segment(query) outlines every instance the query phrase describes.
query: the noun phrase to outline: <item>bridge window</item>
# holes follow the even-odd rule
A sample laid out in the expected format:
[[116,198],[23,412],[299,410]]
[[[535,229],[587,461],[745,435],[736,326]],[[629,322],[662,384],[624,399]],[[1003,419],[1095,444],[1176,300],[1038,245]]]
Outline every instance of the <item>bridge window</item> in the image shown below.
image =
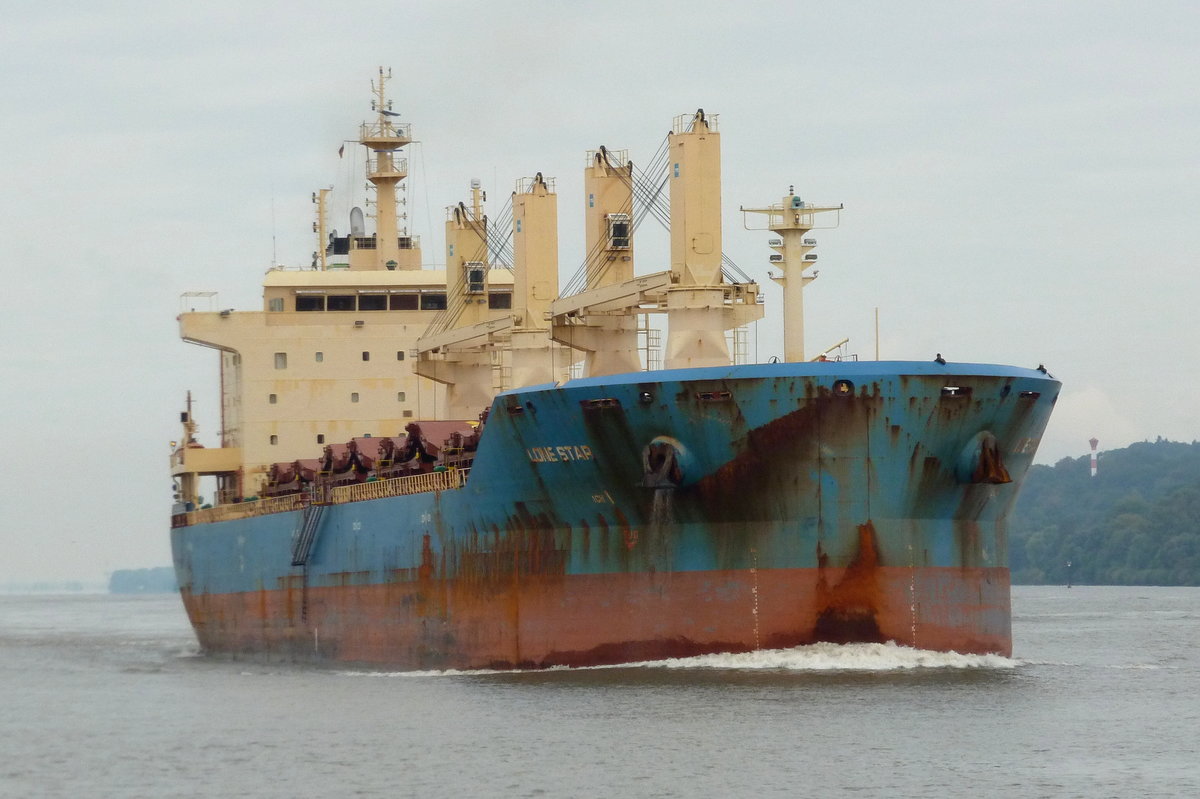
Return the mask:
[[296,311],[325,311],[325,297],[318,295],[296,296]]
[[419,310],[419,295],[412,293],[407,294],[394,294],[390,296],[390,310]]
[[373,295],[360,295],[358,298],[358,310],[363,311],[380,311],[387,310],[388,306],[388,295],[371,294]]
[[491,292],[489,295],[489,308],[496,309],[512,309],[512,294],[508,292]]
[[352,311],[356,310],[356,301],[357,297],[354,295],[335,295],[327,297],[326,309],[329,311]]
[[277,297],[275,298],[270,298],[268,305],[269,311],[274,312],[282,312],[284,309],[284,301],[282,297]]
[[429,292],[421,294],[421,310],[445,310],[447,306],[446,295],[444,292]]

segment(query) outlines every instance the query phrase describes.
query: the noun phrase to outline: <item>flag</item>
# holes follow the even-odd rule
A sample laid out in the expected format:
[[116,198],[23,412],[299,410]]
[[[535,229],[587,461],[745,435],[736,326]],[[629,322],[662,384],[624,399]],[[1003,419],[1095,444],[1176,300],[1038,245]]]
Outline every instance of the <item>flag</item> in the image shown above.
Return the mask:
[[339,158],[343,157],[344,149],[344,142],[339,148],[338,152]]

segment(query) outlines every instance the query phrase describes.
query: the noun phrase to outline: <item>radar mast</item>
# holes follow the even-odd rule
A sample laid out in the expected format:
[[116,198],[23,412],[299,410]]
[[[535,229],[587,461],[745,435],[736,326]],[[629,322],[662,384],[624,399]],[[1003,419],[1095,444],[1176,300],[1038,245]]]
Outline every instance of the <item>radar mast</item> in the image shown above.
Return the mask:
[[412,250],[412,240],[406,237],[402,248],[397,223],[397,185],[408,176],[406,158],[397,157],[400,150],[412,141],[410,124],[393,121],[400,115],[392,110],[392,101],[387,98],[386,87],[392,71],[380,66],[378,80],[372,82],[372,110],[377,112],[376,121],[362,123],[359,142],[370,150],[366,167],[366,176],[375,189],[376,225],[374,263],[365,268],[383,269],[420,268],[419,259],[401,258],[401,249]]

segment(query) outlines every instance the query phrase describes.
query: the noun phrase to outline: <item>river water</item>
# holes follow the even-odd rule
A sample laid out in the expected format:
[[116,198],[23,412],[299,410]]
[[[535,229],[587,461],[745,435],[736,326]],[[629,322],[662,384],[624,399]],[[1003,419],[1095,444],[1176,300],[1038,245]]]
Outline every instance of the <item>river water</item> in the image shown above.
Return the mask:
[[392,797],[1152,797],[1200,796],[1200,588],[1020,587],[1014,589],[1014,659],[940,654],[879,645],[821,646],[616,667],[527,673],[372,673],[219,661],[200,656],[177,596],[0,596],[0,797],[203,797],[387,796]]

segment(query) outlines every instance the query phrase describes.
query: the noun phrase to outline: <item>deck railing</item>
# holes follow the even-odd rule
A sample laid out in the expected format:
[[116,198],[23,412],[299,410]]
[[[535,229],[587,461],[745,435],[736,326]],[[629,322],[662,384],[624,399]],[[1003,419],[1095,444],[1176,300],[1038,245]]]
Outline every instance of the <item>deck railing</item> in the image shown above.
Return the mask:
[[[329,505],[462,488],[470,469],[452,468],[445,471],[417,474],[332,488],[327,493]],[[311,495],[307,492],[238,503],[226,504],[175,515],[172,526],[177,527],[239,519],[248,517],[303,509],[313,501]]]
[[335,504],[436,491],[455,489],[463,487],[469,469],[450,469],[442,472],[433,472],[362,483],[338,487],[331,490],[331,503]]
[[289,495],[245,502],[221,505],[189,512],[181,515],[185,516],[188,525],[223,521],[301,509],[306,504],[303,496],[298,494]]

